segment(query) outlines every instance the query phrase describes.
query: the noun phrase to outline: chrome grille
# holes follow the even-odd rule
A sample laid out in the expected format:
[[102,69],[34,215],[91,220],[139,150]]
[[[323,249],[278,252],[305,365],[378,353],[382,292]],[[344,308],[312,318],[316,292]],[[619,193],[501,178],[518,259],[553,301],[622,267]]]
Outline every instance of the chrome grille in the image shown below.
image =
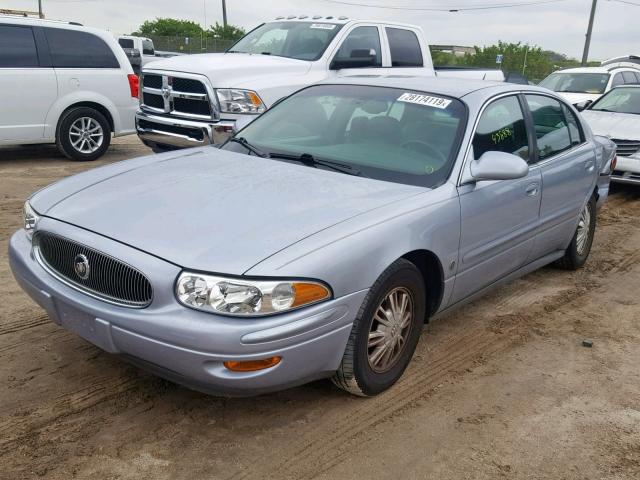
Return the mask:
[[177,117],[202,120],[215,120],[219,118],[218,112],[216,108],[217,102],[211,89],[207,88],[204,82],[196,78],[178,77],[166,74],[155,74],[147,73],[142,75],[142,98],[141,109],[155,113],[166,114]]
[[[34,237],[34,244],[37,257],[46,269],[66,283],[78,289],[108,302],[130,307],[144,308],[152,302],[153,292],[149,280],[138,270],[104,253],[71,240],[48,232],[38,232]],[[77,267],[76,263],[82,263],[86,261],[86,270]]]
[[640,150],[640,141],[623,140],[615,139],[611,139],[616,143],[617,147],[617,154],[621,156],[630,156],[634,154]]

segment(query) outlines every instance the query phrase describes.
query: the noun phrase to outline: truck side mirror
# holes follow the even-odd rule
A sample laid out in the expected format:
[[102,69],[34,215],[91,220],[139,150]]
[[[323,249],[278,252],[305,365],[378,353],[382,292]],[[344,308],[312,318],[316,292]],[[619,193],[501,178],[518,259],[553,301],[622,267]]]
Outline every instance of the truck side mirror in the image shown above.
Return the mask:
[[377,53],[375,49],[355,49],[350,52],[349,57],[335,57],[330,65],[330,70],[337,70],[349,68],[364,68],[374,66],[376,63]]

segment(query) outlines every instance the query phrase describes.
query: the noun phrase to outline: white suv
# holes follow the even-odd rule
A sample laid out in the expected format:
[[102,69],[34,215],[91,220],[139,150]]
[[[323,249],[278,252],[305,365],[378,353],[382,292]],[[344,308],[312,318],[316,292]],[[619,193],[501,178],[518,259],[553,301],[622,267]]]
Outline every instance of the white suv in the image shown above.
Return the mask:
[[0,15],[0,137],[0,145],[56,143],[60,152],[73,160],[84,161],[94,160],[103,155],[109,146],[112,134],[118,136],[135,133],[135,112],[138,106],[138,80],[123,50],[110,33],[73,24]]

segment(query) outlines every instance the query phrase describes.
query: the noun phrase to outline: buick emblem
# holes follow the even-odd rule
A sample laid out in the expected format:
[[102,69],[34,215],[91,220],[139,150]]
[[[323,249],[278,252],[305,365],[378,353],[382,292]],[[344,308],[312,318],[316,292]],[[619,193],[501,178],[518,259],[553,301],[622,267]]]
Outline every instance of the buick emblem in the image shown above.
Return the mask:
[[90,272],[90,267],[88,259],[84,254],[77,254],[74,259],[74,270],[76,274],[80,279],[85,280],[89,278]]

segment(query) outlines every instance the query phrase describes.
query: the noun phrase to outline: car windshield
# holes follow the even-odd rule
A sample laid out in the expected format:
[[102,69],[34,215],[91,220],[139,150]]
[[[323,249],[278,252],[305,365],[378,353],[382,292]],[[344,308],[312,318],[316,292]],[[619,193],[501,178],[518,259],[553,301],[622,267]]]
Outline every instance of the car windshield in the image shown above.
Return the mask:
[[[270,154],[278,161],[277,155],[301,156],[327,162],[336,162],[366,177],[382,180],[434,188],[446,181],[452,169],[466,122],[466,109],[461,101],[434,93],[417,92],[393,88],[355,85],[322,85],[308,88],[284,100],[250,124],[237,135],[261,153]],[[222,147],[230,150],[247,152],[248,148],[237,142],[231,142]]]
[[602,97],[591,107],[591,110],[598,111],[605,111],[640,115],[640,88],[634,87],[620,87],[612,90],[607,94]]
[[271,55],[303,60],[315,60],[319,59],[342,26],[338,24],[321,22],[288,22],[275,22],[263,24],[249,33],[229,49],[228,53],[245,53]]
[[605,73],[555,73],[550,75],[538,85],[557,92],[580,93],[599,94],[604,93],[610,77],[610,75]]

